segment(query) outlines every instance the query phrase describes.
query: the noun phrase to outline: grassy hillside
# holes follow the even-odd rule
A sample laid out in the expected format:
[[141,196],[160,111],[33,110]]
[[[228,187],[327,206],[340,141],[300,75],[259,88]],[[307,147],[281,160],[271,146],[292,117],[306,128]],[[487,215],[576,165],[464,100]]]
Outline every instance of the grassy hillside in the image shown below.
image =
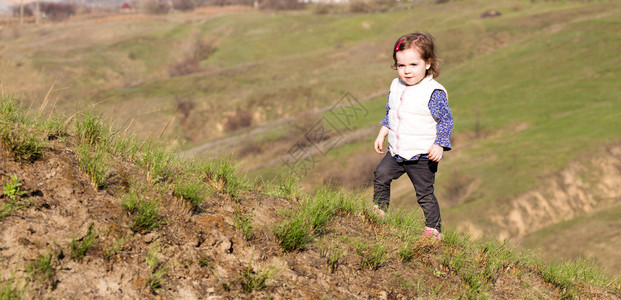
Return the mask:
[[[551,236],[558,245],[571,245],[574,226],[561,226],[573,218],[590,223],[594,232],[607,234],[609,223],[599,222],[603,210],[619,208],[619,171],[606,166],[619,164],[617,149],[621,136],[619,120],[618,55],[619,41],[614,30],[619,24],[620,7],[612,2],[459,1],[440,5],[419,5],[372,14],[349,13],[318,15],[310,11],[273,13],[234,9],[162,16],[111,17],[32,28],[3,29],[2,34],[2,81],[5,89],[19,91],[28,99],[43,99],[54,81],[50,106],[69,115],[94,102],[117,125],[142,137],[163,135],[184,149],[207,145],[206,155],[234,152],[243,168],[265,178],[276,179],[290,171],[283,163],[297,142],[305,142],[305,133],[323,117],[333,117],[329,110],[347,92],[356,97],[369,113],[356,117],[345,131],[343,143],[321,156],[307,143],[304,153],[314,154],[311,167],[305,168],[302,186],[311,191],[324,182],[354,188],[367,188],[379,157],[370,148],[384,112],[385,96],[376,96],[386,91],[392,77],[390,47],[396,36],[415,29],[434,34],[444,63],[440,81],[447,87],[456,124],[452,152],[448,153],[439,170],[437,188],[447,223],[479,233],[523,241],[532,248],[551,249]],[[565,253],[571,257],[586,256],[611,257],[620,244],[616,239],[591,239],[585,236],[580,245]],[[394,208],[414,208],[409,181],[400,179],[393,187]],[[491,7],[503,13],[499,18],[480,19],[480,14]],[[619,264],[604,264],[616,272]],[[371,198],[368,188],[363,197]]]
[[206,296],[242,298],[351,298],[563,298],[621,298],[621,279],[601,271],[588,260],[545,264],[534,254],[495,240],[474,239],[455,230],[446,230],[442,241],[421,237],[423,222],[416,214],[402,210],[390,212],[381,219],[369,209],[369,202],[357,194],[318,185],[313,193],[302,192],[291,176],[279,182],[253,182],[247,179],[230,159],[211,159],[179,160],[179,154],[152,140],[141,140],[122,134],[92,110],[81,111],[74,120],[56,115],[48,119],[29,115],[14,97],[2,96],[0,103],[0,185],[0,223],[2,250],[0,256],[0,295],[4,299],[40,298],[198,298]]

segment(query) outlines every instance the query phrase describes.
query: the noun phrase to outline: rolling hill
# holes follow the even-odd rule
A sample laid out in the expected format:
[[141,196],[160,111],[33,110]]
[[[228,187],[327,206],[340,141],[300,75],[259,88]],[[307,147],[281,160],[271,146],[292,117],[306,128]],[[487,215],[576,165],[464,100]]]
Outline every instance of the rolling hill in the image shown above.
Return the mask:
[[[614,2],[457,1],[444,4],[397,4],[375,13],[338,12],[327,14],[313,14],[313,8],[300,12],[264,12],[242,8],[202,9],[192,13],[163,16],[108,16],[33,27],[2,29],[2,86],[26,99],[44,99],[51,88],[51,107],[69,116],[94,103],[118,127],[145,137],[163,136],[183,150],[201,149],[206,156],[233,153],[251,175],[273,180],[289,173],[292,149],[301,149],[307,167],[300,168],[305,191],[326,184],[364,190],[364,196],[370,199],[369,185],[378,159],[371,146],[383,114],[388,84],[395,75],[390,68],[390,45],[399,34],[415,30],[428,31],[436,38],[444,64],[439,81],[447,87],[455,120],[454,147],[439,167],[437,190],[448,225],[476,235],[508,239],[533,249],[539,249],[551,258],[592,256],[601,266],[618,273],[621,268],[621,260],[616,251],[621,241],[615,237],[621,220],[612,212],[619,211],[621,179],[619,145],[621,141],[619,71],[617,27],[621,8]],[[350,98],[365,111],[326,138],[331,146],[321,153],[305,137],[308,129],[331,120],[336,105],[341,105]],[[408,181],[395,181],[393,203],[395,208],[413,208]],[[503,13],[496,18],[479,18],[489,8]]]

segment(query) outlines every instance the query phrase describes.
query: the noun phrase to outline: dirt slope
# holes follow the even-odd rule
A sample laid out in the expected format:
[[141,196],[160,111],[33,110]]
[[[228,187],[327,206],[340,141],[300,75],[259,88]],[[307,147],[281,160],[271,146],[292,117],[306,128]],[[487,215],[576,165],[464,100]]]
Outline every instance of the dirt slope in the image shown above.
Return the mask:
[[[183,201],[175,198],[169,190],[162,190],[162,214],[166,223],[148,232],[133,232],[130,217],[121,206],[120,197],[127,191],[129,177],[147,179],[140,169],[120,158],[109,175],[108,184],[103,190],[95,190],[79,165],[70,139],[48,143],[41,158],[32,163],[14,161],[4,147],[0,153],[0,181],[4,186],[14,174],[21,180],[25,207],[19,208],[0,220],[0,284],[4,291],[10,286],[25,298],[80,298],[133,299],[137,298],[198,299],[266,298],[279,299],[392,299],[477,297],[458,271],[449,267],[446,261],[456,250],[444,243],[419,240],[412,260],[404,263],[398,255],[399,241],[390,239],[390,228],[367,220],[363,215],[337,215],[323,233],[303,251],[283,252],[274,234],[274,225],[282,219],[282,211],[296,206],[299,200],[266,196],[257,188],[243,191],[235,198],[219,192],[211,196],[195,212]],[[520,299],[525,297],[556,298],[562,294],[558,288],[545,282],[539,273],[527,266],[511,265],[498,273],[484,294],[492,298]],[[384,245],[387,250],[382,263],[375,267],[364,266],[363,254],[354,245]],[[235,215],[237,209],[251,212],[253,231],[248,239],[236,228]],[[95,242],[81,259],[74,259],[71,244],[85,241],[90,224],[96,234]],[[42,277],[31,271],[38,259],[51,254],[51,269]],[[326,259],[327,244],[339,246],[341,257],[331,270]],[[593,298],[619,298],[619,296],[585,285],[579,290]],[[9,197],[3,193],[0,204],[8,203]]]

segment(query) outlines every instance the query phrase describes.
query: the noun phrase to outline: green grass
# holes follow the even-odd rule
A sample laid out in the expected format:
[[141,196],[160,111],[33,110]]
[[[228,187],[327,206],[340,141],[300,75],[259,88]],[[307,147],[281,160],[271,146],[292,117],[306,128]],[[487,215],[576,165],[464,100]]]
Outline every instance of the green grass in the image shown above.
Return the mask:
[[266,194],[272,196],[276,197],[289,198],[294,198],[300,193],[299,184],[299,176],[291,172],[291,173],[281,175],[280,180],[276,182],[268,182],[265,187],[264,190]]
[[133,185],[129,192],[121,198],[121,205],[123,209],[132,215],[132,223],[131,227],[134,232],[142,232],[151,230],[158,227],[164,223],[164,221],[160,215],[160,198],[150,199],[145,197],[142,190],[140,190]]
[[24,196],[28,192],[21,189],[22,185],[21,180],[14,173],[10,179],[3,187],[3,195],[9,199],[0,205],[0,219],[9,216],[12,212],[16,210],[27,206],[26,202],[22,198],[23,194]]
[[21,288],[19,285],[19,280],[15,279],[14,274],[12,274],[8,279],[0,281],[0,299],[6,300],[23,299],[27,283],[26,283]]
[[595,265],[593,261],[588,259],[578,259],[572,262],[564,262],[556,261],[541,267],[541,273],[544,280],[558,287],[561,291],[563,298],[570,299],[574,299],[579,298],[580,292],[576,283],[581,282],[593,285],[616,289],[617,291],[621,290],[621,277],[618,276],[612,277],[608,275]]
[[19,105],[17,98],[14,96],[8,96],[2,95],[0,98],[0,134],[1,142],[17,161],[32,162],[42,157],[44,143],[40,138],[38,128],[31,126],[34,121],[27,117],[25,111]]
[[159,250],[159,246],[157,243],[149,251],[145,260],[150,269],[150,275],[145,285],[153,291],[157,290],[162,288],[166,280],[166,275],[168,271],[168,267],[166,263],[162,262],[160,257]]
[[248,212],[240,205],[236,207],[234,213],[235,227],[242,232],[244,239],[248,240],[252,239],[253,235],[253,228],[252,217],[253,217],[251,212]]
[[387,254],[387,247],[383,242],[379,241],[373,245],[357,248],[358,254],[362,257],[361,266],[362,269],[367,268],[371,270],[376,270],[380,268],[388,259]]
[[149,139],[142,145],[142,156],[136,163],[149,171],[148,176],[149,180],[154,183],[165,182],[163,181],[169,180],[173,173],[172,168],[176,166],[177,160],[175,156],[175,152],[168,149],[167,150],[163,143],[156,140]]
[[124,245],[127,241],[127,239],[123,237],[122,237],[115,239],[110,245],[105,248],[104,249],[104,258],[109,259],[111,259],[122,251]]
[[331,242],[329,243],[325,243],[321,245],[320,252],[320,257],[325,258],[327,263],[328,269],[330,273],[334,273],[337,270],[339,261],[344,255],[344,250],[340,248],[340,246],[335,242]]
[[76,136],[79,138],[82,144],[86,144],[91,146],[95,145],[104,139],[109,135],[109,130],[105,127],[103,118],[94,111],[94,109],[89,109],[85,112],[80,114],[80,117],[76,120],[75,127]]
[[201,267],[206,268],[210,270],[212,270],[215,268],[215,264],[213,259],[209,257],[202,257],[198,259],[198,262]]
[[4,195],[10,198],[10,200],[15,201],[19,200],[23,195],[27,193],[28,192],[21,189],[21,188],[23,184],[22,184],[20,179],[18,178],[16,174],[15,174],[10,177],[10,181],[6,183],[3,187],[3,191]]
[[102,146],[95,144],[94,146],[87,143],[83,143],[77,147],[77,156],[81,167],[91,180],[91,184],[97,189],[105,188],[107,179],[106,175],[109,170],[109,157],[107,151]]
[[349,195],[342,191],[334,191],[325,186],[317,190],[315,194],[307,196],[297,208],[286,216],[281,223],[276,225],[275,234],[284,251],[292,251],[298,249],[303,249],[306,244],[313,240],[313,236],[322,232],[327,223],[336,214],[351,214],[362,211],[363,202],[359,201],[356,195]]
[[179,177],[174,184],[173,191],[173,195],[181,197],[187,201],[196,209],[204,200],[206,196],[210,192],[210,188],[200,180],[196,178],[189,178]]
[[[49,283],[52,287],[53,290],[56,287],[57,283],[55,278],[56,274],[56,270],[54,267],[53,253],[48,253],[46,254],[42,254],[37,257],[37,259],[28,264],[26,268],[26,272],[28,275],[29,281],[38,281],[45,282]],[[4,299],[13,299],[9,297],[10,298],[1,298]]]
[[267,282],[276,276],[277,271],[274,267],[269,267],[261,268],[256,272],[252,266],[252,260],[248,265],[248,266],[243,272],[240,278],[238,279],[241,286],[243,292],[250,293],[256,290],[262,290],[268,288]]
[[71,258],[76,261],[80,261],[86,254],[89,249],[97,242],[97,235],[94,229],[94,223],[91,223],[88,228],[86,233],[84,237],[77,239],[73,239],[70,245],[71,253]]

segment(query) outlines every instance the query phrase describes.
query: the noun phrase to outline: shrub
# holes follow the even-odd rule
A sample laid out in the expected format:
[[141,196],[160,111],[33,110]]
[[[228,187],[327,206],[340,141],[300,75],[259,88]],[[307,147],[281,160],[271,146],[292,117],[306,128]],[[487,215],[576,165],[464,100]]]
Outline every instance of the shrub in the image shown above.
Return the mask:
[[233,132],[251,126],[253,118],[252,114],[249,112],[240,108],[237,108],[234,114],[226,118],[225,126],[229,131]]
[[325,3],[317,3],[313,8],[313,13],[315,14],[322,15],[331,13],[332,10],[334,5]]

